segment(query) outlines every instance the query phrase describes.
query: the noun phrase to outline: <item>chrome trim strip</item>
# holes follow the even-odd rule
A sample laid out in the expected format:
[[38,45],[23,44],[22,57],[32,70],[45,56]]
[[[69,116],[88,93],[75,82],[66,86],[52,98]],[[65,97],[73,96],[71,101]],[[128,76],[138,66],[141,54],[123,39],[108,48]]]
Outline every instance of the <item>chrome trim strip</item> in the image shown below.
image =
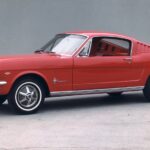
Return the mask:
[[64,96],[79,95],[94,94],[106,93],[121,92],[136,91],[143,90],[144,88],[144,86],[137,86],[135,87],[125,87],[115,88],[99,89],[86,90],[82,90],[66,91],[62,91],[52,92],[49,94],[53,97],[58,96]]
[[8,83],[5,81],[0,81],[0,86],[5,85]]

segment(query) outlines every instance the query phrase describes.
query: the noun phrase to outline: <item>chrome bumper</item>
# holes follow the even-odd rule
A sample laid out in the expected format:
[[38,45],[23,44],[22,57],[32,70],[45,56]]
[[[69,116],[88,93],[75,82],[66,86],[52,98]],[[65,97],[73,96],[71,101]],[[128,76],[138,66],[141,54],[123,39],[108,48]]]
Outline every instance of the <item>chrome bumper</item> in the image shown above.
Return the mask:
[[8,83],[5,81],[0,81],[0,86],[5,85]]

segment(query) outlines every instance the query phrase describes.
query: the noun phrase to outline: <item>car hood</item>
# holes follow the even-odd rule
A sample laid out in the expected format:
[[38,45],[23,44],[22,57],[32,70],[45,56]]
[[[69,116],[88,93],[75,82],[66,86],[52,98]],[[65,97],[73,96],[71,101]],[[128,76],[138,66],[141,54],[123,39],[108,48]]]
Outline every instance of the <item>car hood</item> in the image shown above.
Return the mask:
[[0,56],[0,60],[8,60],[17,59],[15,60],[22,59],[28,59],[32,58],[33,59],[41,57],[39,58],[44,57],[47,55],[54,57],[58,56],[57,57],[60,55],[50,54],[41,53],[43,54],[39,53],[34,53],[32,54],[27,54],[13,55],[4,55]]
[[29,69],[34,70],[32,69],[53,68],[57,68],[61,66],[62,67],[66,65],[71,63],[72,60],[71,57],[63,56],[54,54],[40,53],[34,53],[34,54],[16,55],[10,55],[0,56],[0,70],[5,70],[5,69],[9,70],[16,69],[14,70],[27,69],[27,70]]

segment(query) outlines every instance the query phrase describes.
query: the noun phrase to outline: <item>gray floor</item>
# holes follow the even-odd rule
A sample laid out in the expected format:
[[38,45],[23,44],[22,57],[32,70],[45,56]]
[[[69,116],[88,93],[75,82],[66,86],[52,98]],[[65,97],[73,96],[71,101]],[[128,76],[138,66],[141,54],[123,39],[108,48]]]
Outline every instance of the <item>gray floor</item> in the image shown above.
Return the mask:
[[48,99],[45,103],[42,109],[37,114],[25,116],[17,115],[13,115],[6,103],[0,109],[0,150],[150,150],[150,103],[148,103],[140,92],[136,93],[127,93],[120,97],[115,99],[104,94],[100,96],[99,95],[89,96],[83,96],[69,97]]

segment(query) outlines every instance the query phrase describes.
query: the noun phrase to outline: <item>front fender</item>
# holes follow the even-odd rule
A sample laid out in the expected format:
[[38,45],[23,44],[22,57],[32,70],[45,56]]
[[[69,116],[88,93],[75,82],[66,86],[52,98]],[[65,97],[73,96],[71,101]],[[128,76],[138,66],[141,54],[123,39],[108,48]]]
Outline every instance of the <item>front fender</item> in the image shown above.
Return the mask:
[[2,76],[1,75],[0,80],[6,81],[8,83],[5,85],[0,86],[0,95],[7,95],[10,91],[14,84],[15,84],[16,80],[26,75],[36,75],[42,78],[43,78],[43,79],[47,84],[50,91],[50,88],[53,88],[52,78],[52,74],[50,77],[50,73],[47,73],[49,72],[42,70],[44,71],[31,70],[29,71],[14,71],[4,72]]

